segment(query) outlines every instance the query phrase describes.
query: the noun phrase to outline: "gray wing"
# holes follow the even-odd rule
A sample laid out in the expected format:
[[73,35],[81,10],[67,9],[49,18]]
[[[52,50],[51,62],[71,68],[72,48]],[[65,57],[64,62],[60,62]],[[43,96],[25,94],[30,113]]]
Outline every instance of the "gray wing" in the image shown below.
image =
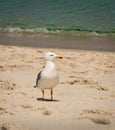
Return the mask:
[[35,87],[39,86],[38,85],[38,83],[41,78],[41,74],[42,70],[38,73],[36,81],[36,86]]

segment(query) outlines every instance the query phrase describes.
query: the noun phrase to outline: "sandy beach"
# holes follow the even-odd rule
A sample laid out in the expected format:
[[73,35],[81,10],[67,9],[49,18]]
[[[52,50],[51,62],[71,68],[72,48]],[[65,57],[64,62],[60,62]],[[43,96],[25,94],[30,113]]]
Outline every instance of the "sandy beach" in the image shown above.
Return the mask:
[[[24,47],[8,46],[0,45],[0,130],[115,130],[115,52],[103,51],[82,50],[62,49],[40,48]],[[36,88],[34,88],[37,74],[43,68],[44,64],[44,54],[49,51],[54,52],[63,56],[64,58],[60,60],[55,60],[60,77],[60,82],[58,86],[54,90],[54,101],[50,101],[50,94],[49,90],[46,90],[45,95],[46,101],[41,101],[37,99],[42,97],[42,94],[40,90]]]

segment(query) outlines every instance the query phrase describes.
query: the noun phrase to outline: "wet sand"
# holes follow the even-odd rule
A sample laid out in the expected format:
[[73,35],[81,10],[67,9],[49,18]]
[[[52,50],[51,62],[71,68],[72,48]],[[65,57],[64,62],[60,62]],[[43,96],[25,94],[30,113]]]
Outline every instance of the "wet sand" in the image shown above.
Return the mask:
[[79,36],[67,34],[61,34],[63,35],[57,34],[40,34],[18,33],[0,33],[0,45],[23,46],[29,47],[50,48],[55,48],[72,49],[89,50],[96,50],[111,51],[115,51],[115,38],[114,36],[110,37],[91,36]]
[[[115,130],[115,52],[101,51],[82,50],[50,48],[39,48],[8,46],[0,45],[0,108],[0,129],[3,130],[53,130],[85,130]],[[37,74],[44,66],[44,61],[43,56],[47,51],[52,51],[58,54],[63,55],[64,59],[54,61],[56,62],[60,77],[60,82],[58,86],[54,90],[54,101],[50,101],[50,92],[46,89],[45,95],[46,101],[39,100],[42,96],[41,91],[34,87]]]

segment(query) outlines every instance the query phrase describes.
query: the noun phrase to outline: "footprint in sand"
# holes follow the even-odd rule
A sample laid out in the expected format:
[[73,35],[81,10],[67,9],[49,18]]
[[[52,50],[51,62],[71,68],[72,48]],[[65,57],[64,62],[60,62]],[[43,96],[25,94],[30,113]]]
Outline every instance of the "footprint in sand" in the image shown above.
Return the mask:
[[95,81],[87,79],[75,79],[75,80],[63,82],[60,83],[63,84],[75,85],[73,84],[80,85],[78,84],[88,86],[90,88],[94,88],[100,91],[107,91],[108,89],[108,88],[104,86],[99,82],[101,81]]
[[9,82],[11,81],[5,80],[0,80],[0,89],[10,90],[14,90],[14,89],[16,86],[16,84],[14,83]]
[[50,110],[44,109],[43,108],[42,113],[44,116],[48,116],[52,114],[52,112]]
[[11,112],[7,111],[8,110],[2,107],[0,107],[0,115],[8,114],[13,115],[15,115]]
[[81,119],[88,119],[92,121],[93,123],[97,124],[106,125],[110,125],[111,123],[109,119],[103,118],[106,116],[111,116],[112,114],[112,113],[107,111],[99,110],[95,109],[97,110],[85,110],[80,114],[84,117],[81,117]]
[[0,108],[0,115],[7,113],[7,110],[5,108],[1,107]]
[[106,125],[110,125],[110,121],[108,119],[98,118],[89,118],[89,120],[91,120],[93,122],[97,124]]
[[28,109],[28,110],[36,112],[37,110],[37,112],[41,112],[44,116],[48,116],[52,114],[52,112],[51,111],[46,109],[47,108],[41,107],[43,108],[37,108],[33,106],[32,106],[29,104],[22,104],[22,108],[24,109]]
[[18,125],[13,123],[6,123],[2,124],[2,125],[0,129],[1,130],[22,130],[21,126]]

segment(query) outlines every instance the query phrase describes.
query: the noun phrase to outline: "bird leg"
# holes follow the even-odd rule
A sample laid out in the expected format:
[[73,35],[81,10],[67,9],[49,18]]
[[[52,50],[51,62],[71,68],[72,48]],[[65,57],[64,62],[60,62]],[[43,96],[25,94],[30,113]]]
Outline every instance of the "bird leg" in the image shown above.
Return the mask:
[[44,101],[44,90],[40,90],[42,91],[42,98]]
[[53,99],[53,90],[51,88],[51,102]]

